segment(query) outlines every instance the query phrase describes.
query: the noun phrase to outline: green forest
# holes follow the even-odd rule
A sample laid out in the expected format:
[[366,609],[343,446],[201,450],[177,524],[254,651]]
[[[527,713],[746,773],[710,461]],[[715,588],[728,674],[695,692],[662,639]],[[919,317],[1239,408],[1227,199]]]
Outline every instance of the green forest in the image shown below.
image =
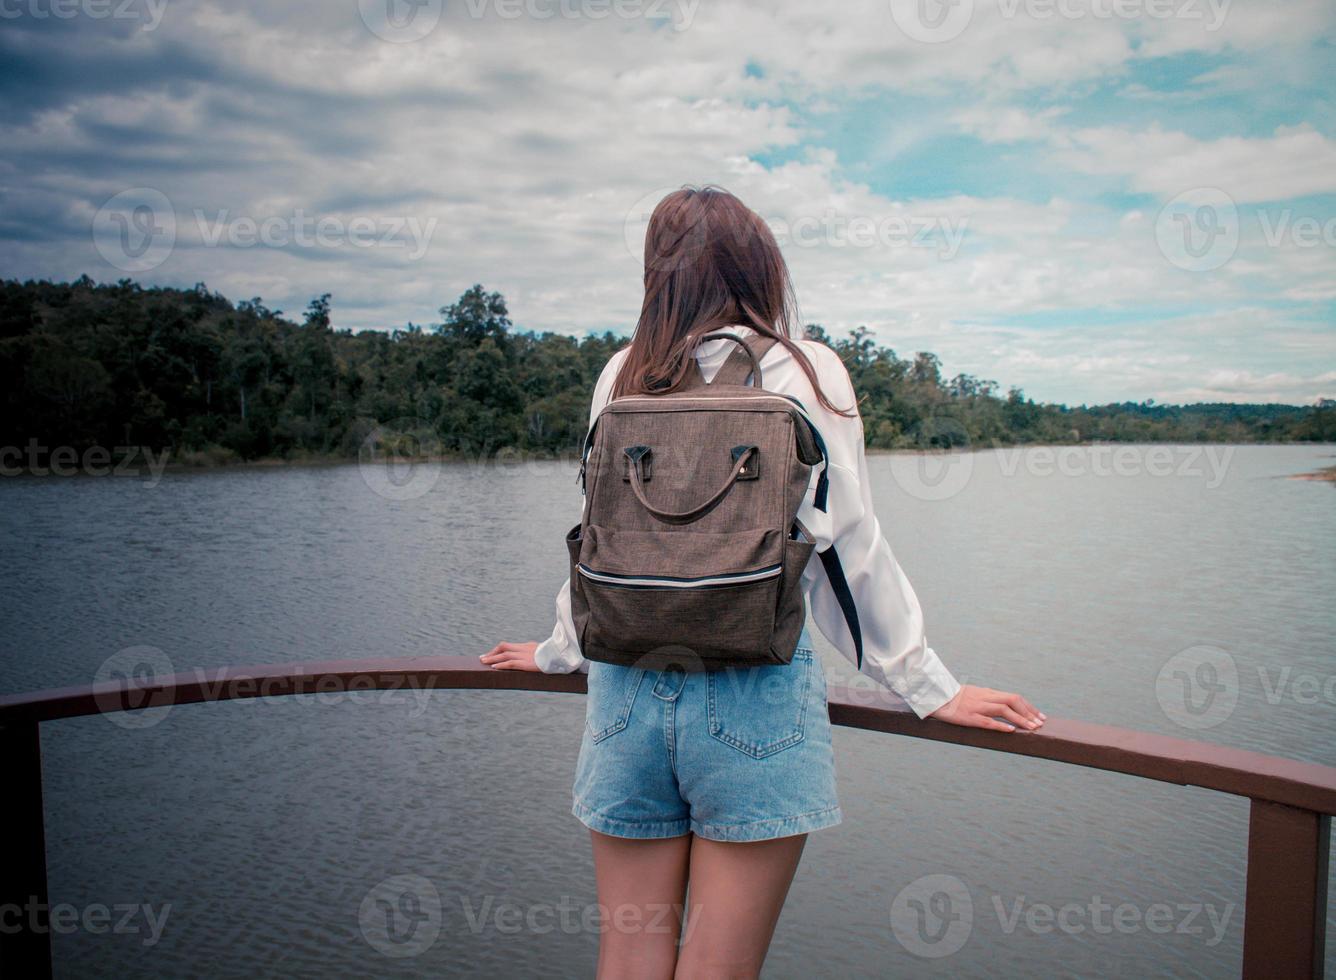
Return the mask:
[[[293,460],[355,456],[372,431],[429,432],[434,449],[478,458],[506,450],[553,456],[573,454],[583,439],[591,390],[604,363],[627,339],[607,331],[578,337],[515,329],[502,296],[476,285],[439,311],[440,323],[355,332],[332,328],[330,294],[315,297],[298,319],[268,308],[257,298],[234,303],[201,284],[192,289],[145,287],[128,280],[100,285],[85,276],[74,283],[0,281],[0,377],[5,405],[0,447],[146,447],[171,453],[172,462],[204,464],[275,458]],[[903,358],[860,328],[839,339],[810,324],[807,333],[837,350],[854,379],[869,448],[985,447],[1031,443],[1336,441],[1336,401],[1310,406],[1225,404],[1161,405],[1148,402],[1072,407],[1034,402],[1017,389],[966,375],[944,378],[938,357],[924,351]]]

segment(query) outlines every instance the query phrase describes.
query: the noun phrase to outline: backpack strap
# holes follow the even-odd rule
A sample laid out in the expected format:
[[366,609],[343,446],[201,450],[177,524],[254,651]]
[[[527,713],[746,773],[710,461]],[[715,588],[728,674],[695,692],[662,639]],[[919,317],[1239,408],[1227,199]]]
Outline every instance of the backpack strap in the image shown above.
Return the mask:
[[854,643],[858,669],[861,670],[863,655],[863,647],[860,622],[855,602],[836,551],[833,545],[819,554],[828,579],[845,619]]
[[745,385],[753,372],[753,356],[755,359],[756,387],[762,387],[762,380],[759,365],[764,356],[777,341],[773,338],[757,334],[744,341],[735,335],[724,335],[733,337],[738,344],[716,374],[711,384],[720,384]]
[[[726,331],[715,331],[702,336],[698,343],[711,339],[728,339],[734,341],[737,345],[723,365],[719,369],[711,383],[744,385],[753,371],[753,355],[759,372],[759,362],[776,342],[773,338],[756,335],[744,341],[739,335]],[[692,369],[687,378],[686,388],[698,388],[706,385],[693,350],[692,359]],[[761,387],[759,375],[757,387]]]

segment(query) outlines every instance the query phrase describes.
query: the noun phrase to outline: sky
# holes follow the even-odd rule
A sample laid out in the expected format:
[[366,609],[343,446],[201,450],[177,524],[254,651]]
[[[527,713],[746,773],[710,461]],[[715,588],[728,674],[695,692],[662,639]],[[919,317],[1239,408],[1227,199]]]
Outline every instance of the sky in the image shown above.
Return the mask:
[[0,277],[115,280],[210,289],[299,316],[311,297],[332,292],[336,328],[425,326],[474,282],[504,293],[517,328],[574,333],[632,330],[639,308],[643,228],[655,201],[681,185],[717,184],[735,193],[775,229],[793,275],[803,318],[838,336],[861,325],[902,356],[933,350],[948,376],[964,372],[1067,404],[1131,400],[1310,403],[1336,390],[1336,6],[1326,0],[375,0],[0,0]]

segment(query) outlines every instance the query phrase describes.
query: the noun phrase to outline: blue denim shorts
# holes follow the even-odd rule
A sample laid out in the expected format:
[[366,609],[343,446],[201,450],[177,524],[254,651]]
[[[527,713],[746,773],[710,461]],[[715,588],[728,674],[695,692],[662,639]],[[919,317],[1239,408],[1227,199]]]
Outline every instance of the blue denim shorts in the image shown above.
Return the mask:
[[614,837],[665,838],[691,833],[718,841],[757,841],[800,834],[838,824],[842,818],[838,801],[824,675],[805,628],[791,664],[688,673],[677,670],[659,671],[594,662],[589,663],[586,723],[576,771],[573,812],[588,828]]

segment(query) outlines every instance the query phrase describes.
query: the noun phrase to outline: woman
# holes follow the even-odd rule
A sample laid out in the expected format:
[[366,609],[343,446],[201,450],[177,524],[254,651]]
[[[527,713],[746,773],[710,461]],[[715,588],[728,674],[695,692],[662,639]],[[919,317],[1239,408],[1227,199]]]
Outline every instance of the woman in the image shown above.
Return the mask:
[[[558,595],[555,631],[543,643],[500,643],[480,659],[494,668],[564,672],[588,669],[587,723],[576,773],[573,813],[591,830],[599,901],[607,913],[598,962],[598,977],[750,977],[758,975],[808,833],[840,822],[823,673],[805,628],[791,664],[703,673],[656,671],[583,660],[576,637],[567,582]],[[863,640],[862,671],[901,695],[919,716],[1002,731],[1036,730],[1046,717],[1018,695],[958,683],[927,644],[919,604],[882,534],[873,507],[855,394],[841,359],[823,344],[793,338],[795,304],[785,262],[767,225],[730,193],[708,188],[676,190],[656,206],[646,234],[643,308],[631,344],[610,359],[595,387],[590,422],[611,398],[676,390],[687,381],[693,349],[703,378],[710,382],[734,346],[728,339],[695,340],[714,329],[777,340],[761,360],[764,387],[801,400],[824,437],[830,458],[828,507],[814,508],[811,489],[797,515],[822,549],[835,544],[857,605]],[[820,562],[811,561],[802,575],[802,589],[819,630],[853,663],[856,655],[849,629]],[[691,905],[682,931],[689,880]]]

